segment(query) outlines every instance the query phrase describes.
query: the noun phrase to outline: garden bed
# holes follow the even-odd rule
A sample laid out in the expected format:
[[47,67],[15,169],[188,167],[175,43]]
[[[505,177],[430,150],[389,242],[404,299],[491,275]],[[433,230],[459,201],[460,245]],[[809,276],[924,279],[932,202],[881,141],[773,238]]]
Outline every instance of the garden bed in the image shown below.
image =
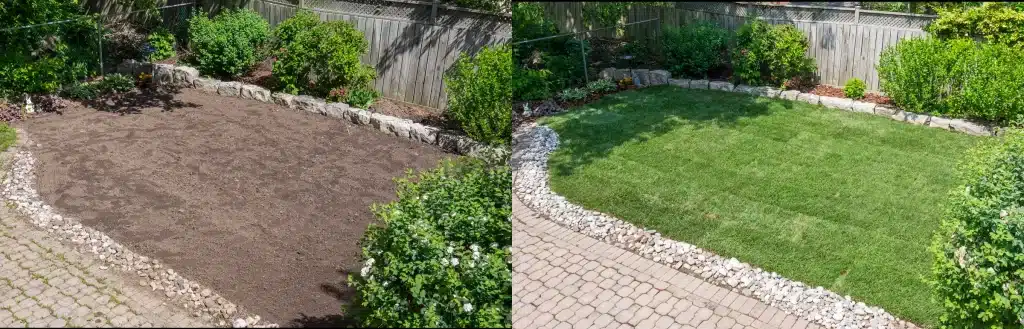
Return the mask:
[[64,110],[62,115],[50,114],[17,124],[37,145],[29,148],[37,158],[38,189],[44,201],[65,214],[106,233],[129,248],[160,259],[184,275],[204,284],[273,322],[288,326],[339,324],[341,308],[353,295],[343,282],[346,274],[360,271],[358,241],[373,218],[369,205],[394,199],[393,179],[409,168],[430,168],[447,155],[437,148],[336,119],[261,102],[208,94],[186,89],[163,101],[141,100],[135,115],[119,115],[75,105]]
[[[689,242],[727,257],[734,257],[792,279],[852,296],[855,300],[882,307],[898,316],[926,325],[935,324],[939,308],[930,302],[930,291],[920,279],[929,274],[930,260],[927,248],[942,211],[941,203],[953,183],[951,176],[955,161],[978,137],[910,125],[882,118],[820,108],[797,101],[773,100],[711,90],[685,90],[666,86],[611,95],[596,102],[541,121],[557,131],[561,142],[549,161],[552,190],[587,209],[610,214],[673,239]],[[802,298],[793,302],[794,308],[814,313]]]

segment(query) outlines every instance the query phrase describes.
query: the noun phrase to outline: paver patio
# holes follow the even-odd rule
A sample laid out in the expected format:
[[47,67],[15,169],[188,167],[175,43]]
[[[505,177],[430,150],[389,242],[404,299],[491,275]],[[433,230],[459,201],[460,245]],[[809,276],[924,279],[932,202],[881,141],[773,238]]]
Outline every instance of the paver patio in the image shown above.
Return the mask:
[[212,326],[188,315],[185,310],[175,305],[167,305],[163,299],[150,289],[131,284],[129,278],[108,271],[99,260],[64,246],[7,209],[3,206],[0,210],[0,290],[0,327],[208,327]]
[[641,257],[625,250],[572,231],[539,216],[513,195],[513,328],[777,328],[796,329],[820,327],[749,297],[709,284],[698,278]]

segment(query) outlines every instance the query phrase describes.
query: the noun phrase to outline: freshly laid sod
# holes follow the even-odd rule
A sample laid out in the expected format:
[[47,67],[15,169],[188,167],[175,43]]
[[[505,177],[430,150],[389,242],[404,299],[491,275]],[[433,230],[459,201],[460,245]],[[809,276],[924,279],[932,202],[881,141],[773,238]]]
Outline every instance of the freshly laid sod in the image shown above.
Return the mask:
[[930,273],[928,246],[942,214],[947,193],[954,186],[953,169],[963,151],[983,138],[898,122],[868,114],[847,112],[800,103],[708,90],[699,91],[663,86],[609,95],[596,102],[541,121],[557,131],[562,142],[549,161],[552,188],[574,202],[718,253],[815,286],[820,286],[882,308],[906,320],[930,327],[937,323],[939,311],[924,280]]

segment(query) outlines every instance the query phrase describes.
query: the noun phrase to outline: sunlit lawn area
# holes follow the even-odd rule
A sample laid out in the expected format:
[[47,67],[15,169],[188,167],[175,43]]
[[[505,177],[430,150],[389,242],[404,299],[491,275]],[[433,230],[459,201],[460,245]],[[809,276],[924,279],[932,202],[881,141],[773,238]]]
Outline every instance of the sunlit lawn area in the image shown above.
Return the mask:
[[821,286],[883,308],[904,319],[932,327],[940,312],[923,280],[930,272],[931,260],[927,248],[942,215],[947,192],[954,186],[953,170],[962,153],[981,138],[893,121],[887,118],[823,108],[802,103],[753,97],[735,93],[661,86],[609,95],[599,101],[541,121],[558,131],[562,143],[550,159],[552,189],[589,209],[602,211],[663,234],[815,286]]

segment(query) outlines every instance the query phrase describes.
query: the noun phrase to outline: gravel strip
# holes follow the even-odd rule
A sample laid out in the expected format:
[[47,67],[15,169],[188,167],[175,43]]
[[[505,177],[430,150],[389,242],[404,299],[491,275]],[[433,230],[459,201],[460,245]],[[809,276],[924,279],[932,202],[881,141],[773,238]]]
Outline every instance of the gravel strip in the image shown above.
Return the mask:
[[[259,316],[246,313],[242,308],[199,284],[183,277],[173,270],[163,265],[159,260],[137,254],[114,241],[104,233],[83,225],[77,219],[60,215],[50,206],[44,203],[35,187],[36,178],[34,171],[35,159],[24,147],[12,148],[6,152],[11,159],[10,170],[3,181],[2,195],[7,205],[28,216],[32,224],[48,232],[59,240],[68,244],[83,253],[92,253],[107,264],[100,269],[114,268],[138,277],[138,285],[160,291],[172,302],[183,306],[195,317],[203,319],[210,323],[239,328],[278,328],[277,324],[261,322]],[[20,131],[19,139],[26,140],[22,143],[31,145]]]
[[698,275],[707,281],[757,299],[814,323],[830,328],[919,328],[913,324],[896,318],[881,308],[866,305],[820,287],[812,287],[800,282],[789,280],[776,273],[766,271],[741,262],[734,258],[726,259],[686,243],[663,238],[658,232],[638,227],[602,213],[587,210],[570,202],[550,189],[548,183],[547,161],[550,153],[556,149],[559,143],[557,133],[548,127],[539,126],[535,123],[526,123],[514,133],[513,152],[511,162],[513,169],[513,191],[531,208],[559,224],[597,239],[637,253],[656,262],[667,264],[673,268]]

